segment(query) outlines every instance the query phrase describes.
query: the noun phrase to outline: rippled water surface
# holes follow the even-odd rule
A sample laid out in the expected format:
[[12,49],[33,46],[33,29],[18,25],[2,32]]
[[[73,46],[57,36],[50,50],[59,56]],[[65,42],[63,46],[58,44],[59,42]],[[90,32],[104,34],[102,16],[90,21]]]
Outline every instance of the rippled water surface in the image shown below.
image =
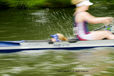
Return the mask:
[[96,49],[76,51],[65,51],[61,50],[57,51],[37,51],[39,50],[33,51],[25,51],[16,53],[6,54],[0,54],[0,75],[3,76],[65,76],[63,75],[68,76],[113,76],[114,74],[114,53],[113,48],[109,50],[108,50],[109,48],[98,48]]
[[[73,51],[69,50],[38,50],[32,51],[34,50],[29,51],[25,51],[14,53],[10,53],[0,54],[0,76],[114,76],[114,48],[93,48],[95,49],[77,50]],[[46,8],[48,9],[30,10],[16,10],[12,9],[8,10],[4,10],[0,11],[0,40],[38,40],[49,39],[50,35],[50,34],[61,33],[62,33],[69,38],[74,36],[73,35],[72,30],[73,19],[72,14],[73,16],[73,8],[50,9]],[[113,10],[109,10],[107,7],[103,7],[99,8],[98,7],[90,9],[91,13],[96,16],[114,16]],[[91,26],[90,24],[89,28],[92,30],[103,24],[99,24],[101,25],[95,25]]]
[[51,34],[60,33],[62,33],[66,35],[66,36],[70,36],[72,33],[72,18],[73,10],[68,8],[67,10],[67,8],[63,9],[50,9],[46,8],[48,9],[31,10],[12,10],[0,11],[0,27],[1,25],[0,32],[0,40],[38,40],[45,39],[49,38]]

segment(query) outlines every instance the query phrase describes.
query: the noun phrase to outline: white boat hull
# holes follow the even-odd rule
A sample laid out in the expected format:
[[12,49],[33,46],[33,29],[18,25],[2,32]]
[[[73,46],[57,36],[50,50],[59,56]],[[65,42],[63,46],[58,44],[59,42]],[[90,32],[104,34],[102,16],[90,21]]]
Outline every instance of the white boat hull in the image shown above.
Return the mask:
[[14,52],[26,50],[45,50],[49,49],[47,50],[53,49],[60,50],[58,49],[73,50],[86,49],[90,48],[103,47],[114,47],[114,40],[101,40],[87,41],[78,41],[74,43],[64,42],[56,42],[52,44],[50,44],[46,41],[33,40],[29,41],[30,40],[19,43],[21,45],[17,46],[8,46],[0,47],[0,52]]

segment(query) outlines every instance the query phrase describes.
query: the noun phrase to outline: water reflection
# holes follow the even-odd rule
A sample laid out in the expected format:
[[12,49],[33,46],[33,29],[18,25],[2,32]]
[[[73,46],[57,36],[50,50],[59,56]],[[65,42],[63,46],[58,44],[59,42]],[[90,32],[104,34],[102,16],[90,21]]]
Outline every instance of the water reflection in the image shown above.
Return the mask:
[[102,50],[98,50],[98,48],[95,52],[95,50],[91,51],[93,50],[85,52],[81,52],[78,54],[78,58],[82,65],[81,66],[81,67],[85,67],[90,69],[85,69],[89,71],[88,74],[92,74],[90,76],[96,75],[100,76],[104,76],[105,72],[106,73],[110,76],[111,73],[112,75],[112,72],[110,72],[107,70],[109,67],[114,67],[114,66],[112,66],[113,64],[112,56],[111,58],[110,55],[112,53],[114,53],[113,50],[109,49],[111,50],[107,50],[110,48],[106,49],[105,47],[104,51],[102,48]]
[[72,16],[73,10],[71,8],[65,9],[47,9],[31,10],[13,10],[1,11],[0,14],[1,18],[0,19],[0,27],[1,25],[0,32],[1,30],[0,35],[1,35],[0,40],[35,40],[48,39],[52,33],[53,34],[60,32],[58,33],[62,33],[69,37],[70,36],[72,35]]
[[106,76],[113,76],[114,65],[113,65],[114,63],[113,58],[114,60],[114,56],[113,47],[111,50],[111,47],[109,51],[106,50],[108,49],[96,49],[98,50],[92,49],[88,51],[87,50],[79,51],[62,51],[64,50],[58,51],[48,51],[44,50],[40,51],[36,50],[37,51],[25,51],[16,53],[8,54],[0,54],[0,62],[3,62],[1,63],[0,64],[1,66],[0,71],[0,75],[3,76],[7,75],[8,76],[23,76],[38,75],[42,76],[49,75],[56,76],[54,75],[64,76],[62,75],[68,76],[72,75],[73,76]]
[[33,23],[34,21],[40,23],[45,23],[49,22],[48,19],[47,14],[48,16],[49,9],[44,9],[46,10],[39,10],[33,13],[30,14],[33,16]]

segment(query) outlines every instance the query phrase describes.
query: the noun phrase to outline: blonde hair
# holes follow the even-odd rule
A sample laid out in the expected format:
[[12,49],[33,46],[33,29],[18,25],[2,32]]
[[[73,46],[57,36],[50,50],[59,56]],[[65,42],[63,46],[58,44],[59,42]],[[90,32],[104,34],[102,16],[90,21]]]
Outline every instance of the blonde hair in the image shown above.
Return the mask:
[[68,41],[68,40],[63,34],[57,33],[58,36],[60,40],[64,41]]
[[85,0],[71,0],[71,2],[74,6],[75,5]]

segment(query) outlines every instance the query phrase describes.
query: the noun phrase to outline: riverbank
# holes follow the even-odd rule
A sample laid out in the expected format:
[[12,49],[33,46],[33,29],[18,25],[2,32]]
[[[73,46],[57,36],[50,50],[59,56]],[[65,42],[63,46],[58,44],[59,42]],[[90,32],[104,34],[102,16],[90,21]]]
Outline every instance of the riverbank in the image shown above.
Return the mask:
[[[51,8],[59,8],[57,7],[61,8],[59,7],[65,7],[63,8],[68,7],[72,7],[72,5],[70,1],[71,0],[53,0],[55,1],[51,0],[34,0],[36,1],[32,0],[0,0],[0,9],[7,9],[11,8],[22,9],[29,9],[27,8],[31,9],[44,8],[48,8],[46,7]],[[111,0],[107,2],[107,0],[94,0],[96,1],[92,0],[90,1],[94,3],[94,6],[106,6],[110,7],[114,6],[114,1],[112,0]]]

